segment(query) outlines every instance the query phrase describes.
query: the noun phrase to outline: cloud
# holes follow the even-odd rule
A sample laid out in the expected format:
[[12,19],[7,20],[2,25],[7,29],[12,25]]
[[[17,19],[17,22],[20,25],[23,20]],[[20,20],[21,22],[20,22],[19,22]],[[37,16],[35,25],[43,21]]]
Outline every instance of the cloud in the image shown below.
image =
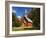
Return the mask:
[[16,13],[16,11],[14,10],[11,12]]
[[17,18],[21,18],[21,16],[17,16]]

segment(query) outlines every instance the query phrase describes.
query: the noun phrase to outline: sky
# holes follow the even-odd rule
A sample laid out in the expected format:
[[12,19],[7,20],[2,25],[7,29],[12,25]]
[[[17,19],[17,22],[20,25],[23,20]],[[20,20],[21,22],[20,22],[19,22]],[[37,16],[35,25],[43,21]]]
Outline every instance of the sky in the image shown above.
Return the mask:
[[26,11],[31,11],[33,9],[30,7],[12,7],[12,12],[16,14],[16,17],[21,17],[19,16],[23,17],[21,16],[25,15],[25,13],[29,13]]

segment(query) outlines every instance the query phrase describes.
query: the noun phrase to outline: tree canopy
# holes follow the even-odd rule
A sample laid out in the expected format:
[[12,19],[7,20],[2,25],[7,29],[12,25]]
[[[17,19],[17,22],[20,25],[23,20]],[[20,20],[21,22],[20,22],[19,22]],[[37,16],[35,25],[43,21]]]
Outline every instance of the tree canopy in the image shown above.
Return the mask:
[[40,8],[32,8],[32,11],[28,14],[30,15],[28,15],[31,20],[32,18],[33,24],[33,28],[38,29],[40,29]]

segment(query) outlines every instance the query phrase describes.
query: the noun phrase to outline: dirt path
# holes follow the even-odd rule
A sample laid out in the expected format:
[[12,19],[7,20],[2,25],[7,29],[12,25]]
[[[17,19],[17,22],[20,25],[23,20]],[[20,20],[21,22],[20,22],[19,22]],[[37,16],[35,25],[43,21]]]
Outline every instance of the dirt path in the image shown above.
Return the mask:
[[22,25],[19,27],[13,27],[14,30],[24,30],[24,28],[33,28],[29,26],[27,27],[26,25],[25,27],[23,22]]

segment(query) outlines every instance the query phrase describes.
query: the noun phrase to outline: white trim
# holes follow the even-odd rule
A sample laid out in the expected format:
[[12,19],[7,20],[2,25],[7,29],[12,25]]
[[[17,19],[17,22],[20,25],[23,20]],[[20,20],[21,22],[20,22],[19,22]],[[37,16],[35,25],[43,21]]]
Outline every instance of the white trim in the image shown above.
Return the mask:
[[[10,7],[9,14],[10,12],[10,17],[9,22],[10,20],[9,24],[10,22],[9,28],[10,26],[9,30],[9,34],[21,34],[32,33],[42,33],[43,29],[43,6],[41,5],[27,5],[15,4],[10,4],[9,7]],[[15,31],[17,32],[13,31],[12,30],[12,9],[13,5],[15,7],[30,7],[34,8],[32,7],[36,8],[40,8],[41,12],[40,10],[40,30],[33,30],[21,31]]]
[[25,18],[30,22],[31,22],[33,21],[26,16],[28,15],[25,15]]

